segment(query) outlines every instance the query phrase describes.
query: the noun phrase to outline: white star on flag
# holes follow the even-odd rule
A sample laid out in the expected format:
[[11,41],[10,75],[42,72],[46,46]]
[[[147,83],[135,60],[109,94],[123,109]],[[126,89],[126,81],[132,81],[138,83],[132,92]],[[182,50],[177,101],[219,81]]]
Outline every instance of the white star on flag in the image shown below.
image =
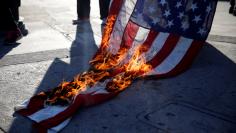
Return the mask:
[[154,25],[158,23],[159,21],[160,23],[160,20],[157,16],[156,18],[152,20],[152,22]]
[[155,12],[155,7],[151,6],[152,7],[149,7],[148,11],[151,13]]
[[173,20],[168,20],[167,27],[169,28],[174,25]]
[[170,15],[171,15],[170,10],[165,10],[164,16],[167,17]]
[[180,0],[179,3],[178,1],[175,7],[178,8],[182,6],[182,4]]
[[184,30],[182,31],[186,31],[189,27],[189,23],[186,21],[185,21],[181,23],[181,28]]
[[181,19],[184,17],[184,13],[182,12],[181,11],[177,17]]
[[198,33],[202,36],[205,35],[206,31],[206,30],[203,29],[205,28],[199,28],[199,29]]
[[196,25],[200,20],[201,22],[201,18],[199,14],[198,16],[195,16],[193,20],[195,23],[196,21]]
[[166,3],[166,0],[161,0],[160,3],[163,7]]
[[210,4],[209,6],[207,6],[206,12],[209,14],[212,9]]
[[191,5],[191,8],[194,13],[195,9],[197,9],[198,8],[196,3],[195,3]]

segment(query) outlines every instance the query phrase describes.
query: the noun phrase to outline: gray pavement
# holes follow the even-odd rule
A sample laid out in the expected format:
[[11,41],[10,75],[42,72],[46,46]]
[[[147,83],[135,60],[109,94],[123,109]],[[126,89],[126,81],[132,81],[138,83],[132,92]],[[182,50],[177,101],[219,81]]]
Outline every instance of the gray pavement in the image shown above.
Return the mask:
[[[229,3],[225,2],[219,2],[216,14],[208,42],[203,48],[193,65],[189,70],[182,74],[172,78],[156,80],[137,80],[128,89],[112,100],[100,105],[80,110],[73,118],[69,125],[61,131],[62,133],[71,132],[92,133],[109,132],[118,133],[122,132],[161,133],[236,133],[236,127],[236,66],[236,18],[228,14]],[[54,87],[64,80],[71,80],[77,73],[85,71],[88,67],[88,62],[99,45],[101,37],[101,29],[99,17],[98,1],[92,1],[91,16],[90,22],[81,23],[77,26],[71,25],[71,21],[76,18],[76,1],[58,0],[49,1],[47,0],[22,0],[21,13],[30,32],[28,36],[20,40],[21,45],[13,46],[4,46],[0,41],[0,132],[23,133],[34,132],[31,121],[20,116],[13,117],[13,110],[14,106],[29,98],[34,94],[42,90],[46,90]]]

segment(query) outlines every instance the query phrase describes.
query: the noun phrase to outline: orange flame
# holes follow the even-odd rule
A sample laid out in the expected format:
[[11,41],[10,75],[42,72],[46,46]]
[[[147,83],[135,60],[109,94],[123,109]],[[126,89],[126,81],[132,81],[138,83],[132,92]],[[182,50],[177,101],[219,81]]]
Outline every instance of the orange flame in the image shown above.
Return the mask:
[[115,67],[116,66],[125,58],[127,50],[126,48],[121,48],[116,55],[114,55],[108,52],[105,52],[101,54],[96,56],[91,62],[90,60],[90,64],[97,70],[108,70]]
[[111,35],[112,29],[112,28],[116,19],[117,16],[115,15],[111,15],[109,16],[108,16],[107,20],[105,28],[104,26],[104,31],[101,43],[101,47],[103,50],[108,47],[109,43],[110,33]]
[[86,90],[88,86],[89,87],[90,87],[96,84],[98,80],[99,81],[103,79],[103,78],[109,76],[109,73],[105,71],[98,72],[90,71],[77,75],[79,76],[75,77],[73,81],[69,82],[64,82],[60,85],[58,87],[54,88],[52,92],[49,96],[46,102],[46,103],[51,105],[56,104],[60,104],[62,105],[70,103],[74,97],[75,96],[79,93]]
[[143,51],[146,51],[146,47],[142,46],[136,48],[134,53],[132,57],[128,63],[124,66],[125,68],[125,73],[123,74],[116,75],[112,80],[112,81],[108,83],[106,89],[111,92],[118,92],[122,91],[130,85],[134,79],[146,72],[150,71],[152,69],[151,65],[147,64],[144,56],[142,56]]
[[[143,54],[148,48],[143,45],[136,48],[133,55],[127,64],[122,64],[121,62],[127,55],[129,49],[124,47],[120,48],[117,54],[114,55],[106,50],[108,46],[109,36],[112,31],[112,28],[114,24],[114,20],[117,16],[110,16],[106,24],[105,31],[103,36],[101,50],[94,58],[90,63],[92,67],[89,72],[85,72],[76,76],[73,81],[69,82],[63,82],[57,87],[52,90],[48,96],[46,103],[51,105],[56,104],[65,105],[72,102],[74,97],[78,94],[84,91],[89,87],[93,86],[98,82],[104,80],[109,77],[114,76],[112,80],[106,85],[106,90],[110,92],[120,92],[127,88],[132,82],[136,78],[152,69],[151,65],[146,64],[145,56]],[[115,71],[119,72],[114,74]]]
[[99,54],[97,54],[95,58],[91,61],[90,60],[90,64],[92,64],[96,70],[96,72],[92,70],[79,75],[75,77],[73,81],[69,82],[65,82],[61,83],[58,87],[54,88],[52,92],[50,93],[46,102],[46,103],[51,104],[66,104],[71,102],[74,96],[81,92],[81,91],[85,91],[87,87],[91,87],[92,86],[104,78],[109,76],[109,73],[105,71],[97,71],[100,70],[106,70],[112,67],[117,64],[117,60],[120,60],[117,58],[111,58],[113,57],[111,53],[106,52],[106,48],[108,47],[109,40],[115,20],[117,16],[115,15],[109,15],[107,21],[105,28],[104,26],[104,31],[102,40],[101,45],[101,50]]
[[142,46],[136,48],[134,53],[132,57],[131,58],[131,59],[127,65],[125,65],[126,72],[131,72],[135,73],[140,72],[146,72],[151,70],[152,69],[151,65],[147,64],[146,65],[146,60],[144,56],[143,54],[142,56],[143,51],[146,51],[147,47],[146,47],[142,45]]

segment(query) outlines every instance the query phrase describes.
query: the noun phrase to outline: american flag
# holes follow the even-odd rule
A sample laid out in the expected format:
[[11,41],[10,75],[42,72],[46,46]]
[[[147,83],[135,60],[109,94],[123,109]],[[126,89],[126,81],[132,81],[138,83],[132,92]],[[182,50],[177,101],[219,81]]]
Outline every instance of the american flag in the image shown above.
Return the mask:
[[[149,48],[141,55],[146,58],[147,63],[152,65],[153,70],[143,75],[156,78],[172,76],[181,73],[188,68],[204,43],[210,31],[217,3],[217,0],[113,0],[111,5],[108,19],[110,28],[105,28],[102,42],[98,53],[105,49],[114,55],[116,55],[121,48],[124,47],[128,48],[127,57],[119,63],[122,64],[131,58],[136,47],[141,45],[145,45]],[[67,106],[47,106],[44,104],[47,97],[44,95],[38,95],[34,96],[29,100],[16,108],[17,112],[24,116],[26,116],[35,122],[40,132],[46,132],[59,131],[68,124],[71,118],[81,106],[89,106],[103,102],[116,96],[116,93],[107,92],[105,89],[107,81],[105,81],[87,89],[87,91],[76,96],[71,104]],[[115,16],[114,19],[109,20],[110,16]]]

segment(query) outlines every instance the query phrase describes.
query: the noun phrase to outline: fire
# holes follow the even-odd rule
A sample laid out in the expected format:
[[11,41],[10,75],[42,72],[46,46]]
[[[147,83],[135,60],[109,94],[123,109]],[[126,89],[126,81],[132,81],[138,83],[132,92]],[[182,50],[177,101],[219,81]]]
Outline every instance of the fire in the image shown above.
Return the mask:
[[65,105],[71,102],[75,96],[81,92],[85,91],[88,88],[86,87],[90,87],[94,85],[99,81],[108,76],[109,76],[109,73],[105,71],[96,72],[92,71],[90,71],[77,75],[79,76],[75,77],[73,81],[69,82],[63,82],[62,84],[55,88],[53,90],[48,97],[46,103],[52,105],[56,104]]
[[152,69],[151,65],[147,64],[146,65],[146,60],[143,54],[142,54],[144,50],[145,52],[147,48],[145,46],[141,46],[136,48],[134,53],[131,59],[127,65],[125,66],[126,72],[137,73],[142,72],[146,72],[151,70]]
[[113,81],[108,82],[107,86],[106,87],[107,91],[112,92],[120,92],[124,90],[126,88],[131,84],[133,79],[134,79],[133,76],[127,73],[123,74],[123,73],[116,76],[111,80]]
[[107,20],[106,25],[104,29],[103,38],[102,36],[101,46],[98,52],[92,61],[90,61],[90,63],[94,69],[99,70],[107,70],[113,68],[113,67],[118,65],[121,60],[123,60],[128,49],[126,48],[121,48],[116,55],[113,54],[108,51],[107,50],[109,42],[110,35],[113,29],[112,27],[114,26],[115,22],[117,16],[115,15],[110,15]]
[[112,81],[108,83],[106,89],[111,92],[118,92],[122,91],[130,85],[134,79],[146,72],[150,71],[152,68],[152,66],[148,64],[146,64],[146,60],[145,60],[144,56],[142,56],[143,51],[146,51],[146,47],[141,46],[136,48],[135,52],[132,57],[128,64],[124,65],[125,72],[121,74],[116,75],[112,80]]
[[108,52],[105,52],[101,54],[96,56],[91,62],[90,60],[90,64],[97,70],[108,70],[115,67],[116,66],[126,57],[126,52],[129,50],[125,48],[121,48],[116,55],[114,55]]
[[101,48],[100,51],[96,56],[90,63],[94,68],[91,70],[87,72],[85,72],[76,76],[73,81],[69,82],[65,82],[61,83],[58,87],[54,88],[50,93],[46,102],[47,104],[52,105],[56,104],[65,105],[72,102],[73,98],[78,94],[90,87],[94,85],[99,81],[100,81],[104,78],[108,77],[110,75],[109,72],[103,70],[109,70],[107,69],[111,68],[117,64],[121,58],[121,54],[116,56],[117,57],[113,57],[113,55],[105,51],[108,46],[109,40],[109,36],[112,31],[112,28],[114,24],[114,22],[117,16],[115,15],[111,15],[109,16],[108,17],[107,22],[105,27],[101,44]]
[[106,86],[106,90],[110,92],[120,92],[127,88],[131,84],[134,79],[151,70],[152,69],[151,65],[147,64],[143,54],[148,48],[143,45],[136,47],[134,53],[128,63],[123,64],[122,62],[127,56],[129,48],[125,47],[121,47],[119,51],[114,55],[106,50],[108,44],[109,34],[112,30],[112,22],[115,16],[111,16],[108,21],[102,42],[101,50],[96,55],[92,61],[90,61],[91,66],[92,66],[90,70],[76,76],[73,81],[69,82],[64,82],[50,92],[46,101],[46,104],[53,105],[66,105],[72,102],[76,95],[77,95],[84,91],[93,86],[100,81],[102,81],[108,78],[112,78],[111,82],[108,82]]
[[116,19],[117,16],[115,15],[111,15],[109,16],[108,16],[107,20],[105,28],[104,26],[104,31],[101,43],[101,46],[102,50],[103,50],[108,47],[109,41],[109,37],[111,36],[109,36],[112,31],[112,28]]

